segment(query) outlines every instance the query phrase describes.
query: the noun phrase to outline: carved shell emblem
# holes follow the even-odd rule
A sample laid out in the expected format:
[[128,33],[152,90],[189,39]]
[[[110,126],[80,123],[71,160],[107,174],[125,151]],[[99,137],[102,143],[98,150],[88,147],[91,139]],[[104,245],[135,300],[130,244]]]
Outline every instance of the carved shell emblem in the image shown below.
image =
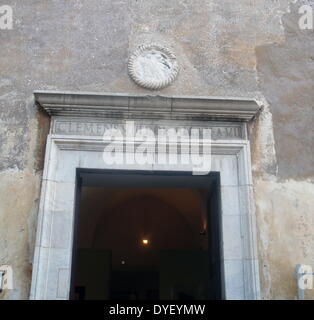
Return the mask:
[[142,45],[130,56],[128,64],[128,71],[130,76],[136,84],[147,89],[156,90],[164,88],[170,85],[176,79],[179,69],[178,63],[175,56],[169,49],[156,44],[151,44],[149,45]]

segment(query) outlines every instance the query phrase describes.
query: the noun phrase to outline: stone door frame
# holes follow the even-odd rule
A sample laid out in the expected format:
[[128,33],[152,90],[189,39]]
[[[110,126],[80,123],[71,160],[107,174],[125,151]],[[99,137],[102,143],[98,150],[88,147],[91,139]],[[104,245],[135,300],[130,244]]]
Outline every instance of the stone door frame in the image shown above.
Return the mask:
[[224,288],[226,299],[260,299],[260,286],[256,234],[256,223],[251,170],[250,145],[247,134],[247,121],[251,121],[260,109],[254,100],[246,99],[228,99],[213,97],[200,98],[189,97],[134,96],[128,95],[84,93],[52,92],[35,92],[35,101],[51,115],[51,128],[47,140],[44,170],[43,175],[39,210],[30,299],[69,299],[72,253],[76,168],[108,169],[190,171],[188,167],[176,168],[157,165],[106,165],[102,159],[105,142],[102,138],[103,126],[122,126],[125,119],[133,119],[139,125],[149,126],[153,129],[159,126],[166,126],[212,127],[214,134],[212,145],[212,171],[219,172],[221,179],[223,257],[222,262],[224,269]]

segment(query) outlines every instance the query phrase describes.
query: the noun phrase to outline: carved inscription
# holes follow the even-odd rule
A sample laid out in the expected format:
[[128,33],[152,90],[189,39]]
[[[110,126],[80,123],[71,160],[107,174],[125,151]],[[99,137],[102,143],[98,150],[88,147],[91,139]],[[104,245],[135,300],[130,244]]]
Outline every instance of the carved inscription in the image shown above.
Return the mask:
[[[123,134],[124,131],[124,123],[113,123],[91,122],[84,122],[72,120],[71,121],[63,120],[56,120],[53,129],[53,133],[63,135],[93,136],[102,136],[106,130],[113,128],[119,128]],[[227,125],[219,125],[215,124],[211,125],[210,123],[204,127],[211,129],[211,133],[212,139],[244,139],[243,132],[243,128],[241,124]],[[135,128],[137,129],[145,127],[148,127],[155,132],[159,129],[165,129],[174,128],[176,129],[185,128],[189,130],[193,127],[194,128],[203,128],[199,126],[179,126],[165,125],[153,124],[149,125],[140,123],[135,123]]]

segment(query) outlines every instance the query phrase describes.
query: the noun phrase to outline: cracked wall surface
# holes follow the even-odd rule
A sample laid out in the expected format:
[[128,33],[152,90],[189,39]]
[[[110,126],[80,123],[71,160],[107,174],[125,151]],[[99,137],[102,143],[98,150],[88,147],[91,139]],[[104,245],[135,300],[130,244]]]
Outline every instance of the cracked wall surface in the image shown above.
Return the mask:
[[[296,285],[294,278],[294,266],[299,263],[314,265],[313,180],[313,159],[314,37],[313,30],[299,30],[298,25],[298,9],[303,3],[313,5],[313,1],[265,0],[149,0],[111,0],[25,1],[7,0],[6,4],[13,6],[14,30],[0,30],[0,217],[0,264],[11,264],[14,270],[14,290],[1,292],[0,299],[27,299],[29,295],[38,205],[46,135],[49,129],[49,118],[34,105],[33,90],[59,90],[151,94],[151,92],[136,86],[127,76],[127,57],[140,44],[154,42],[167,46],[175,52],[181,66],[180,74],[174,84],[153,94],[174,95],[254,97],[264,108],[256,121],[250,125],[250,132],[254,186],[258,227],[258,239],[262,293],[263,299],[295,299]],[[312,292],[308,292],[307,298],[314,297]]]

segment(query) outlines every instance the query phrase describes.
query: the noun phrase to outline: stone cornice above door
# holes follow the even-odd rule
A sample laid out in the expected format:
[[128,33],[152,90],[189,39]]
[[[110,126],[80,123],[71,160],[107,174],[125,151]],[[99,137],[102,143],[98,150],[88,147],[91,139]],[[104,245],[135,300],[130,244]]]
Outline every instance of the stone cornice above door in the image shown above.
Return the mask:
[[47,111],[49,115],[56,116],[87,117],[94,117],[142,118],[165,119],[208,120],[225,121],[250,121],[256,116],[261,107],[253,99],[237,98],[207,97],[175,96],[145,95],[136,95],[101,93],[68,92],[48,91],[35,91],[34,93],[36,102]]

